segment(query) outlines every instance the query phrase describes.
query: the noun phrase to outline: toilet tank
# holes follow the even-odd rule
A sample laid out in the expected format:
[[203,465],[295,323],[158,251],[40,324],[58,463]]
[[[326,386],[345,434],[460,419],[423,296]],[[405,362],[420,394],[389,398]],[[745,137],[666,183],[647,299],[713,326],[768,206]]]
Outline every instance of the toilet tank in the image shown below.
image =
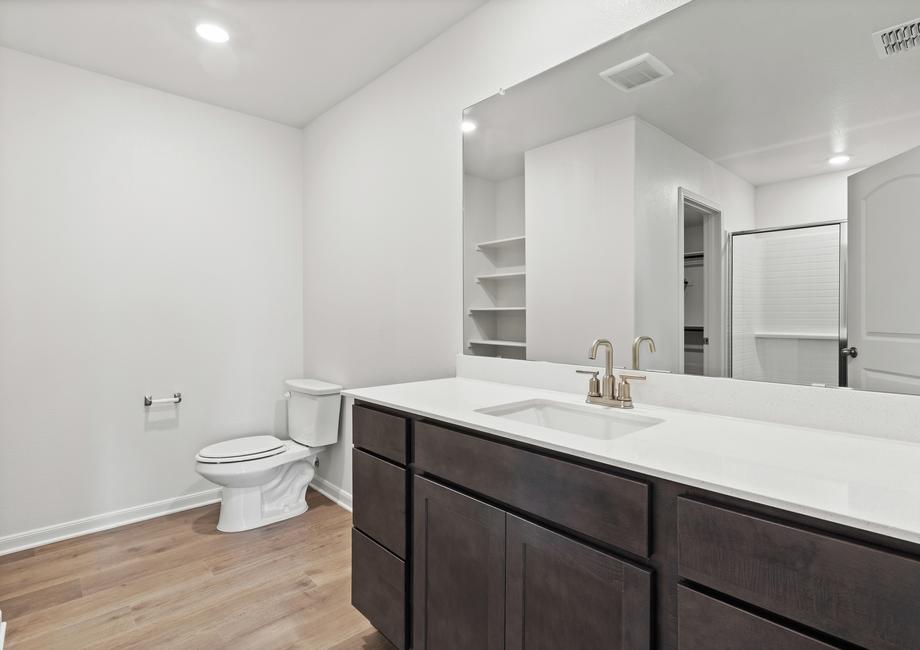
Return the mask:
[[292,379],[285,382],[289,393],[288,404],[288,432],[291,439],[301,444],[311,447],[330,445],[337,441],[339,427],[341,386],[314,379]]

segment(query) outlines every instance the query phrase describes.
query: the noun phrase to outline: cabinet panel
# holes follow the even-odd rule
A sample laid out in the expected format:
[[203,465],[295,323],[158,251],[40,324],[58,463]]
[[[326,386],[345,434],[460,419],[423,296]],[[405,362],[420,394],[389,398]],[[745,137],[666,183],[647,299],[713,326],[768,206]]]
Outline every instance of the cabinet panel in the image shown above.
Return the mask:
[[681,497],[678,504],[679,549],[679,573],[683,577],[831,635],[868,648],[891,650],[920,647],[920,561],[890,552]]
[[561,526],[644,557],[648,557],[649,521],[649,487],[647,483],[629,479],[493,441],[486,440],[426,423],[417,423],[415,427],[415,463],[418,468]]
[[406,522],[406,470],[388,462],[357,449],[353,449],[353,516],[354,526],[398,556],[405,559]]
[[405,563],[356,529],[352,530],[352,604],[386,637],[399,649],[405,648],[406,619],[405,614],[405,588],[406,584]]
[[359,405],[353,405],[353,445],[379,455],[402,465],[407,465],[407,453],[408,419],[378,411]]
[[413,647],[417,650],[467,650],[471,649],[498,650],[503,647],[504,620],[505,538],[505,512],[423,478],[415,477],[413,482],[414,498],[413,619]]
[[678,635],[679,650],[750,650],[754,648],[781,648],[785,650],[834,650],[835,646],[830,645],[681,585],[678,589],[679,610],[678,617],[679,630]]
[[651,634],[651,572],[509,514],[507,520],[507,575],[506,646],[508,650],[548,650],[562,648],[591,650],[601,648],[612,650],[649,650]]

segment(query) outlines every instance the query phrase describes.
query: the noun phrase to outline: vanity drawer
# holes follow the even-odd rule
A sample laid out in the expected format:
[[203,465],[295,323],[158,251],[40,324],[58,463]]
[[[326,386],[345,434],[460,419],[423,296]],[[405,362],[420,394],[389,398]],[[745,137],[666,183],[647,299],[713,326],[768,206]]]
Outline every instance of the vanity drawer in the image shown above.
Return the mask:
[[763,618],[681,585],[678,589],[678,650],[749,650],[753,648],[781,648],[785,650],[833,650],[835,647],[786,627]]
[[407,465],[407,446],[408,422],[406,418],[378,411],[359,405],[353,405],[353,445],[379,455],[402,465]]
[[356,529],[352,530],[352,605],[362,613],[371,623],[378,630],[398,648],[405,649],[406,627],[405,604],[406,582],[405,563]]
[[683,577],[836,637],[869,648],[890,650],[920,647],[920,561],[868,546],[685,498],[678,498],[679,573]]
[[401,558],[405,559],[406,519],[406,469],[357,449],[353,449],[353,516],[354,526]]
[[415,464],[417,468],[576,532],[643,557],[649,556],[649,484],[617,476],[564,461],[425,423],[415,423]]

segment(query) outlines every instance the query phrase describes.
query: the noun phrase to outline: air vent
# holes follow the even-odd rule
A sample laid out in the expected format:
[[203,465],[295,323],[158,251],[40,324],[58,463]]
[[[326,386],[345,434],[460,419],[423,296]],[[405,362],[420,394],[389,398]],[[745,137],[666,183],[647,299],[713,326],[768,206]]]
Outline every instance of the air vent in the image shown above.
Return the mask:
[[658,59],[649,53],[646,53],[603,71],[598,75],[603,79],[621,91],[628,92],[662,79],[673,75],[672,71]]
[[880,58],[885,58],[914,49],[920,49],[920,18],[873,33],[876,49]]

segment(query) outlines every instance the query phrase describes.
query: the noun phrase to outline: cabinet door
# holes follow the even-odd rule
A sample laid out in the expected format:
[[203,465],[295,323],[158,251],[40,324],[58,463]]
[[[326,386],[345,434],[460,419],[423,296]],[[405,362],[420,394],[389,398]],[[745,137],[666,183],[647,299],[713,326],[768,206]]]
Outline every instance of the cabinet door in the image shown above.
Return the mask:
[[417,650],[468,650],[472,649],[497,650],[503,647],[504,622],[505,550],[505,512],[421,477],[415,477],[413,485],[414,494],[413,605],[413,647]]
[[651,572],[514,516],[507,514],[507,573],[506,646],[508,650],[572,649],[647,650],[650,646]]

